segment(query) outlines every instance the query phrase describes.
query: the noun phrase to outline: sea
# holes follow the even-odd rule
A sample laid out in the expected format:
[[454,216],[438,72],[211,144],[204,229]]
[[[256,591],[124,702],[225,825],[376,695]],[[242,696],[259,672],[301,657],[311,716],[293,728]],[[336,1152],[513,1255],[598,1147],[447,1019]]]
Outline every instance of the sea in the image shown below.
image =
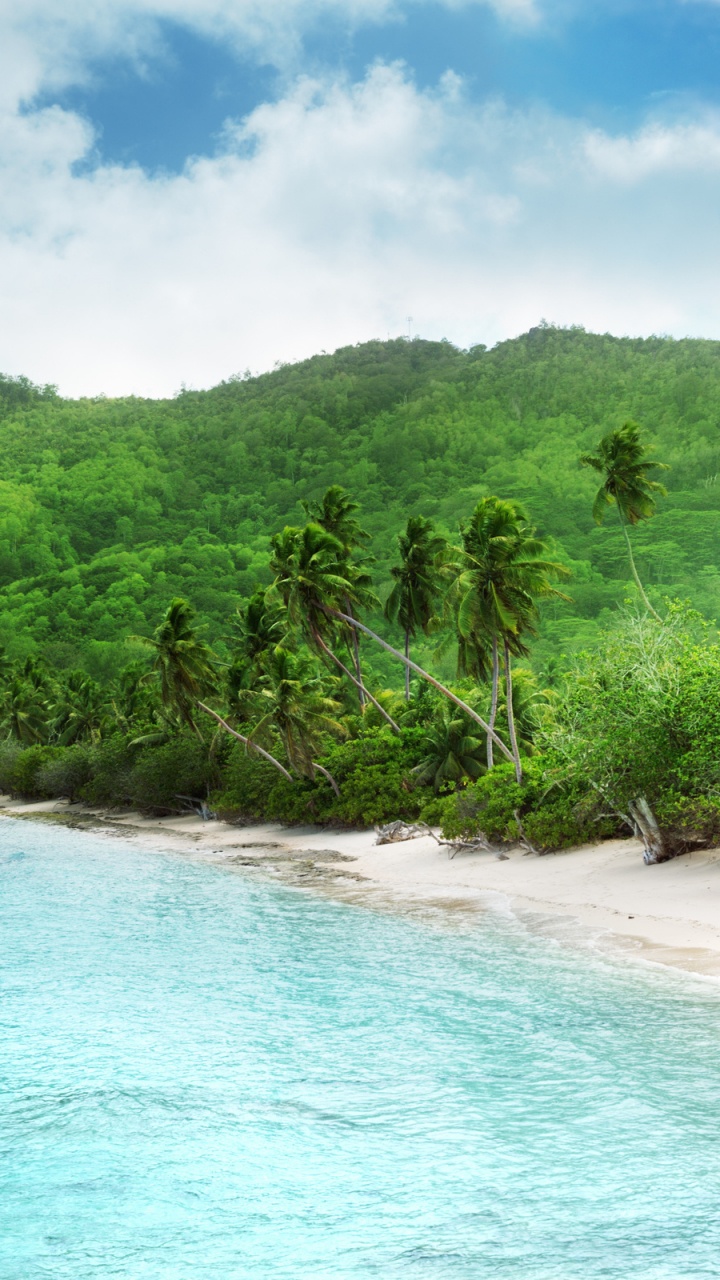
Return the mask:
[[406,913],[351,903],[175,853],[149,850],[130,840],[45,823],[0,819],[0,1277],[4,1280],[545,1280],[692,1280],[720,1276],[720,988],[717,983],[571,946],[529,929],[508,911]]

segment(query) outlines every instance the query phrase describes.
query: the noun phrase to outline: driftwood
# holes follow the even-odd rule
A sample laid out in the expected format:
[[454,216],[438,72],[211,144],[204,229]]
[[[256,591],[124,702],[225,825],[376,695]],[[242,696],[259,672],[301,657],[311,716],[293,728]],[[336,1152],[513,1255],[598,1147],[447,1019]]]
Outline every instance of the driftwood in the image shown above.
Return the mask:
[[376,844],[381,845],[414,839],[432,833],[426,824],[408,824],[402,821],[398,820],[377,828]]
[[431,836],[438,845],[448,849],[448,856],[450,860],[461,852],[490,852],[500,860],[506,860],[508,856],[499,849],[492,846],[483,835],[465,840],[448,841],[441,838],[425,823],[407,824],[401,821],[396,821],[377,829],[376,845],[406,841],[423,836]]
[[215,812],[211,811],[205,801],[194,797],[176,794],[175,798],[181,801],[185,802],[187,808],[201,817],[203,821],[215,820],[217,816]]

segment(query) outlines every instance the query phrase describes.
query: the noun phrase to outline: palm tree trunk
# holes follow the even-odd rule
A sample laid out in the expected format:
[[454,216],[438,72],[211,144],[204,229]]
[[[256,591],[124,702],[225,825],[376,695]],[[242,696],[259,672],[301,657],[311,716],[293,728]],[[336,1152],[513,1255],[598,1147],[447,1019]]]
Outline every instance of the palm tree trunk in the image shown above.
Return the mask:
[[662,622],[661,618],[651,604],[647,596],[639,577],[635,563],[626,523],[618,504],[618,512],[626,543],[632,574],[636,585],[643,601],[647,609],[657,621]]
[[340,798],[340,791],[338,785],[333,777],[328,770],[317,762],[313,761],[312,764],[313,769],[321,773],[329,782],[337,798]]
[[521,785],[523,778],[516,733],[512,695],[511,657],[508,643],[506,639],[504,643],[507,711],[508,726],[515,766],[516,782]]
[[288,780],[294,784],[295,780],[286,768],[271,755],[256,743],[232,728],[219,714],[200,701],[197,705],[212,717],[228,732],[244,743],[248,749],[256,752],[272,764]]
[[[409,702],[410,696],[410,665],[405,665],[405,698],[406,702]],[[407,664],[409,660],[410,650],[410,630],[408,626],[405,631],[405,659]]]
[[417,664],[405,656],[375,633],[364,624],[341,613],[337,610],[326,607],[325,612],[344,621],[357,628],[374,640],[395,657],[404,663],[408,669],[412,670],[443,694],[483,728],[484,732],[489,735],[509,761],[514,762],[514,756],[497,734],[483,718],[466,703]]
[[[496,719],[498,702],[499,682],[499,654],[497,636],[493,636],[492,652],[493,658],[491,712],[489,720],[490,729],[494,729]],[[489,733],[487,736],[487,763],[488,769],[492,768],[494,764],[493,751],[493,742]]]
[[[369,691],[357,680],[334,652],[328,646],[317,631],[313,631],[313,638],[316,643],[356,686],[358,690],[362,689],[365,695],[376,708],[396,733],[400,733],[400,727],[384,709]],[[357,626],[364,630],[363,625],[345,615],[338,613],[337,616],[343,618],[351,623],[353,627]]]
[[[359,647],[359,639],[357,631],[351,627],[353,661],[354,661],[358,684],[358,695],[361,708],[365,706],[366,697],[362,675]],[[351,604],[349,598],[345,596],[345,603],[346,611],[350,617],[354,617]]]

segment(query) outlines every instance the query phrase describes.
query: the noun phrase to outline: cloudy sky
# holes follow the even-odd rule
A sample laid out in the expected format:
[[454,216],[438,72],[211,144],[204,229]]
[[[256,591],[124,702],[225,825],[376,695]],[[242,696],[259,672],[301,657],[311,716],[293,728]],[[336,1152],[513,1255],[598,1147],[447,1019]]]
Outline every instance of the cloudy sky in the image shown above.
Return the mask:
[[408,334],[490,345],[546,320],[620,334],[664,333],[720,338],[720,4],[705,0],[21,0],[0,0],[0,370],[58,384],[64,394],[169,394],[365,339]]

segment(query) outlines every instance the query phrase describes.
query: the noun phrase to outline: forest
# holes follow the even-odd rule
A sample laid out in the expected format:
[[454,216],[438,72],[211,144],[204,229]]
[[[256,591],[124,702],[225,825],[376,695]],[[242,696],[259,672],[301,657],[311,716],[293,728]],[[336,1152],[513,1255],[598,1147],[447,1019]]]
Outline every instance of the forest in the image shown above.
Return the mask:
[[[20,795],[56,795],[167,812],[202,803],[238,821],[258,816],[352,824],[406,817],[503,840],[519,834],[543,850],[645,825],[643,801],[668,850],[708,841],[719,828],[715,764],[716,621],[720,615],[720,343],[699,340],[625,339],[544,325],[490,350],[410,340],[365,343],[258,376],[239,375],[209,391],[181,390],[172,400],[67,400],[22,378],[0,378],[0,742],[0,787]],[[622,488],[628,464],[635,489]]]

